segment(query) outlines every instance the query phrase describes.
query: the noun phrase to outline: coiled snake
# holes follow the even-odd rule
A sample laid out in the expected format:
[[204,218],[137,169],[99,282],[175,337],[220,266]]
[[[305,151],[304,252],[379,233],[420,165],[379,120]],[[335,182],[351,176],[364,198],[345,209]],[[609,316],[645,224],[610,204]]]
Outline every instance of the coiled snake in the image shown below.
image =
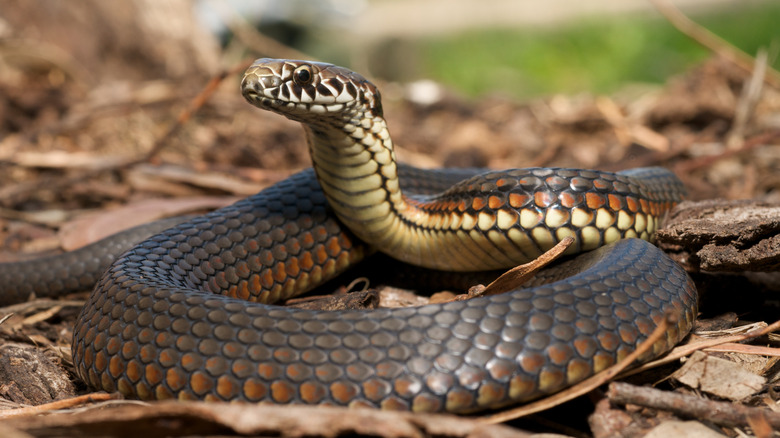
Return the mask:
[[[473,171],[425,171],[396,164],[377,89],[360,75],[336,66],[314,62],[260,59],[246,71],[241,88],[249,103],[303,123],[314,166],[232,206],[180,223],[155,224],[159,233],[120,255],[100,278],[75,324],[72,352],[78,375],[91,386],[143,399],[193,399],[348,405],[427,411],[469,412],[526,401],[571,385],[614,363],[647,337],[667,311],[675,312],[680,321],[651,352],[654,357],[678,342],[690,329],[697,309],[696,289],[684,271],[654,246],[636,238],[651,240],[661,215],[681,198],[682,186],[670,172],[655,168],[614,173],[568,169],[521,169],[477,174]],[[472,271],[508,268],[531,260],[568,235],[576,238],[571,253],[592,250],[542,277],[548,284],[483,298],[411,308],[337,312],[299,310],[263,304],[301,293],[332,278],[377,249],[407,263],[443,270]],[[105,242],[80,251],[41,261],[0,266],[4,302],[88,284],[118,249],[95,253],[110,246]],[[126,235],[114,238],[119,248],[138,237]]]

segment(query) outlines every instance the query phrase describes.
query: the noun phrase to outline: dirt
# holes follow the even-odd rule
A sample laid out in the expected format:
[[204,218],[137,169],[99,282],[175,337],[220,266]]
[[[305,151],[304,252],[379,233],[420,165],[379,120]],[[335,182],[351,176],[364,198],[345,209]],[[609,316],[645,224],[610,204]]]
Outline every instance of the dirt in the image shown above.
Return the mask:
[[[0,0],[0,123],[0,258],[14,261],[28,254],[60,249],[58,230],[77,218],[145,200],[211,196],[224,197],[245,196],[310,165],[302,132],[296,124],[249,106],[238,93],[239,74],[229,75],[172,137],[164,136],[222,65],[228,69],[260,54],[246,54],[247,48],[233,46],[222,50],[190,16],[185,1],[169,7],[127,2],[116,8],[98,0],[62,5],[59,1],[19,2]],[[468,101],[445,89],[442,98],[425,105],[407,97],[408,86],[378,83],[383,92],[385,113],[401,160],[423,167],[466,166],[501,168],[541,166],[578,167],[611,170],[658,165],[673,169],[690,189],[690,199],[706,203],[684,204],[670,216],[669,228],[661,232],[660,243],[693,273],[700,289],[708,294],[701,315],[705,319],[727,311],[738,314],[741,321],[770,320],[778,314],[778,211],[780,187],[780,91],[766,84],[744,123],[736,122],[744,88],[752,74],[716,56],[679,77],[672,77],[660,91],[624,98],[600,96],[559,96],[522,103],[494,97]],[[50,348],[46,360],[67,364],[75,309],[67,304],[55,310],[17,309],[17,315],[32,316],[33,321],[0,324],[0,343],[16,341]],[[513,427],[591,435],[585,418],[595,405],[581,398],[572,404]],[[47,396],[38,399],[9,386],[0,398],[28,403],[63,398],[45,385]],[[14,360],[32,360],[24,350]],[[76,381],[76,391],[84,394],[85,388]],[[735,288],[745,291],[734,301]],[[571,420],[559,425],[562,416]]]

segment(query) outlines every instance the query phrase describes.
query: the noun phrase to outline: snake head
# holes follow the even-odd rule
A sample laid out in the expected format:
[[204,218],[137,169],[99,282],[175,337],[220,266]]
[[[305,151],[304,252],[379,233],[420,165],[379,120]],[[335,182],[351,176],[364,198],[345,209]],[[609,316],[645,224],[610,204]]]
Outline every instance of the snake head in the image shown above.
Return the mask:
[[281,114],[292,120],[307,123],[316,115],[318,120],[330,119],[348,122],[365,117],[382,117],[381,99],[377,88],[362,76],[347,69],[330,64],[308,61],[263,58],[255,61],[246,71],[241,84],[242,94],[250,103],[260,108]]

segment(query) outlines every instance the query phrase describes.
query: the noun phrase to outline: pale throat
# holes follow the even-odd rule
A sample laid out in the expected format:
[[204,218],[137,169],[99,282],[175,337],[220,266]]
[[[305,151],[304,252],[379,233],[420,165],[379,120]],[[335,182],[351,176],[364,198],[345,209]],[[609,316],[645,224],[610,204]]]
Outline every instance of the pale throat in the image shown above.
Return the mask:
[[304,125],[314,169],[324,192],[337,216],[360,238],[370,244],[387,239],[387,233],[400,224],[400,216],[410,212],[410,207],[400,189],[393,145],[385,120],[381,117],[365,118],[331,122],[325,124]]

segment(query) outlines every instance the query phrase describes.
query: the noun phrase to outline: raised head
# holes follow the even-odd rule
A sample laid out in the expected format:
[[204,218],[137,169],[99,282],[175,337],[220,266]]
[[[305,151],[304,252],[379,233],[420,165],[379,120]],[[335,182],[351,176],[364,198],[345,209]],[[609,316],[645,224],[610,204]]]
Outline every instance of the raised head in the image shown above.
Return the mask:
[[255,61],[244,75],[241,85],[242,93],[249,102],[257,107],[281,114],[293,120],[305,123],[325,119],[349,121],[358,118],[382,117],[381,99],[377,88],[362,76],[347,69],[330,64],[308,61],[263,58]]

